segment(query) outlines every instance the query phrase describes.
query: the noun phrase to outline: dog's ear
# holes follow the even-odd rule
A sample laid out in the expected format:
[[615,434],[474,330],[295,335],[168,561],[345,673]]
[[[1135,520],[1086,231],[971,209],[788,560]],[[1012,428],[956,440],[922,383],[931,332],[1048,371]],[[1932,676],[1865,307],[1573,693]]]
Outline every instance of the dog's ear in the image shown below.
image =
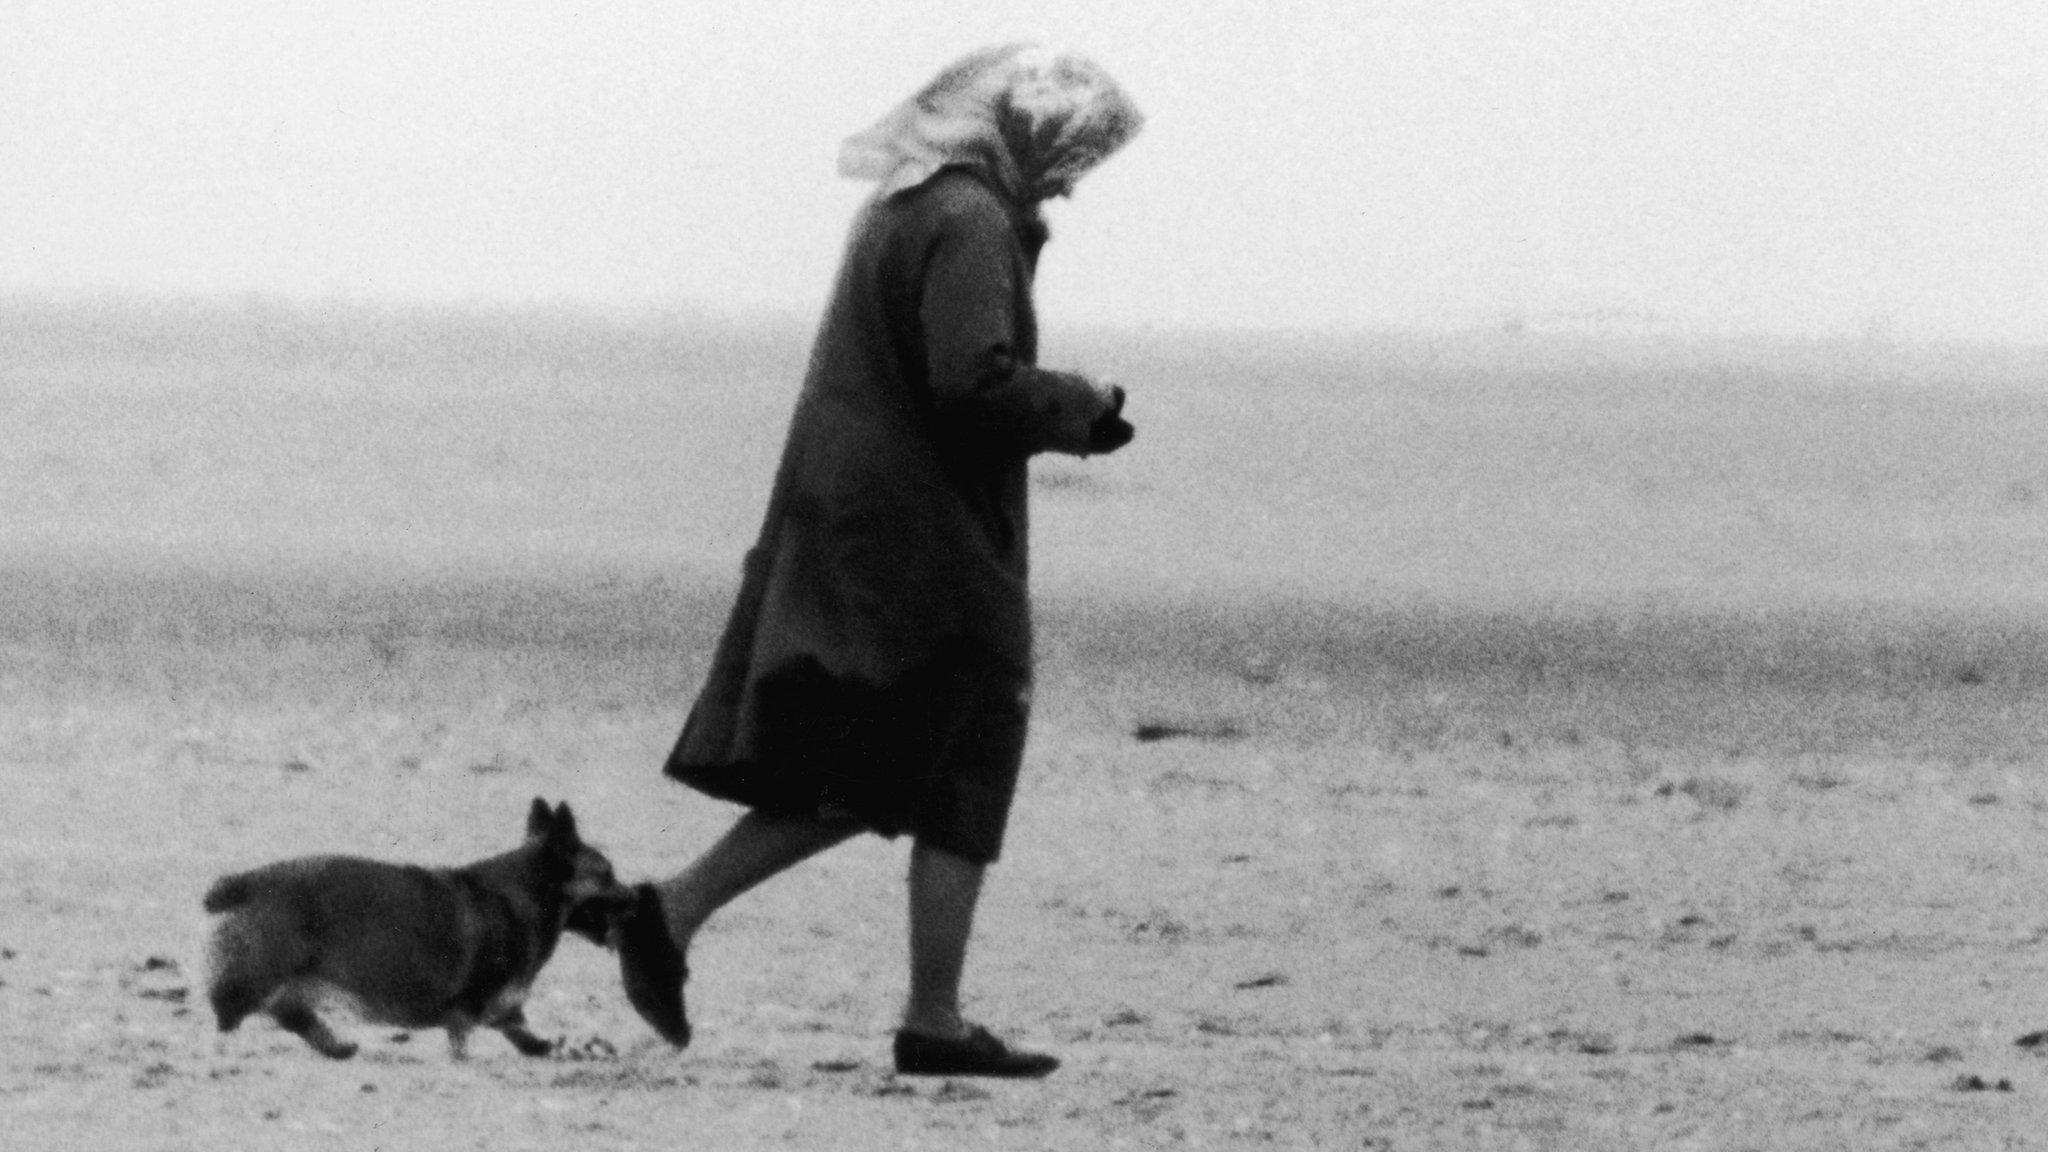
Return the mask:
[[558,806],[551,814],[551,819],[542,833],[545,848],[550,852],[565,857],[573,857],[582,847],[573,814],[565,803]]
[[554,814],[554,823],[551,834],[572,843],[581,843],[574,816],[566,801],[557,805]]
[[526,834],[529,839],[538,838],[548,834],[555,824],[555,814],[550,809],[544,799],[537,797],[533,800],[527,819]]

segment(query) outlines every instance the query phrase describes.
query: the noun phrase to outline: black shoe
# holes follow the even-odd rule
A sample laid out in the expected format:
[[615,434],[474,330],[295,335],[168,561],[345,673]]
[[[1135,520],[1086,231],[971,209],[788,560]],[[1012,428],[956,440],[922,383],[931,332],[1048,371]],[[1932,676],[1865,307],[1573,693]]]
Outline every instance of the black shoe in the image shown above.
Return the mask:
[[658,895],[650,883],[635,887],[635,905],[619,922],[618,939],[622,981],[629,1001],[641,1017],[664,1039],[679,1049],[688,1046],[692,1032],[686,1016],[683,987],[689,973],[684,956],[671,937]]
[[1037,1078],[1046,1076],[1059,1067],[1060,1060],[1048,1054],[1012,1050],[982,1027],[974,1026],[965,1038],[957,1039],[931,1037],[904,1030],[895,1035],[894,1052],[897,1073],[907,1075],[974,1076],[1013,1078]]

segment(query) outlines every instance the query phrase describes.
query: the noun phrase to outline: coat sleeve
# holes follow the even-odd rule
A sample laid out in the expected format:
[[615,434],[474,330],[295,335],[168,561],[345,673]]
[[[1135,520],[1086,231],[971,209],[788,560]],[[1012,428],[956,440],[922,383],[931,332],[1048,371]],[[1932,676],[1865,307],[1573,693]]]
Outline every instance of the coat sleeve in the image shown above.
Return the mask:
[[927,261],[919,305],[930,388],[942,434],[961,443],[1025,456],[1049,450],[1077,455],[1106,450],[1099,437],[1090,439],[1097,421],[1117,407],[1109,391],[1080,374],[1043,370],[1021,361],[1017,346],[1022,258],[1006,214],[995,211],[955,211],[946,218]]

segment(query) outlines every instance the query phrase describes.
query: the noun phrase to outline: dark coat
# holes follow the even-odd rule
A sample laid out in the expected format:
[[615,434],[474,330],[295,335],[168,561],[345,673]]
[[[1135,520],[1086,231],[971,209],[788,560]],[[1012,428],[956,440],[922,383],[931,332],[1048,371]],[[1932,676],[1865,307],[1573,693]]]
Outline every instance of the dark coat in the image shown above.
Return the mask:
[[704,791],[759,808],[803,814],[847,812],[886,834],[908,830],[967,856],[993,858],[1021,754],[1031,662],[1027,540],[1027,460],[1039,451],[1087,452],[1090,426],[1109,408],[1100,390],[1081,376],[1038,370],[1031,282],[1044,230],[1034,211],[1015,205],[969,168],[951,168],[912,189],[870,202],[858,218],[810,360],[758,540],[746,558],[741,588],[708,677],[666,768],[669,774]]

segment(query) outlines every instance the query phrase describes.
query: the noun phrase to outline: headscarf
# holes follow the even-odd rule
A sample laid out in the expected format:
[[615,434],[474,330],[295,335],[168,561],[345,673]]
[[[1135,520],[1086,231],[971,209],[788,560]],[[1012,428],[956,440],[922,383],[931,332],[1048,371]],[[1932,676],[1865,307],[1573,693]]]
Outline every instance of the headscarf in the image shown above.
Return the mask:
[[979,167],[1021,205],[1033,205],[1046,197],[1066,194],[1076,179],[1130,141],[1143,125],[1143,115],[1105,70],[1084,55],[1014,44],[979,50],[946,67],[927,85],[868,129],[844,141],[837,166],[842,177],[878,181],[883,197],[917,186],[948,165]]

